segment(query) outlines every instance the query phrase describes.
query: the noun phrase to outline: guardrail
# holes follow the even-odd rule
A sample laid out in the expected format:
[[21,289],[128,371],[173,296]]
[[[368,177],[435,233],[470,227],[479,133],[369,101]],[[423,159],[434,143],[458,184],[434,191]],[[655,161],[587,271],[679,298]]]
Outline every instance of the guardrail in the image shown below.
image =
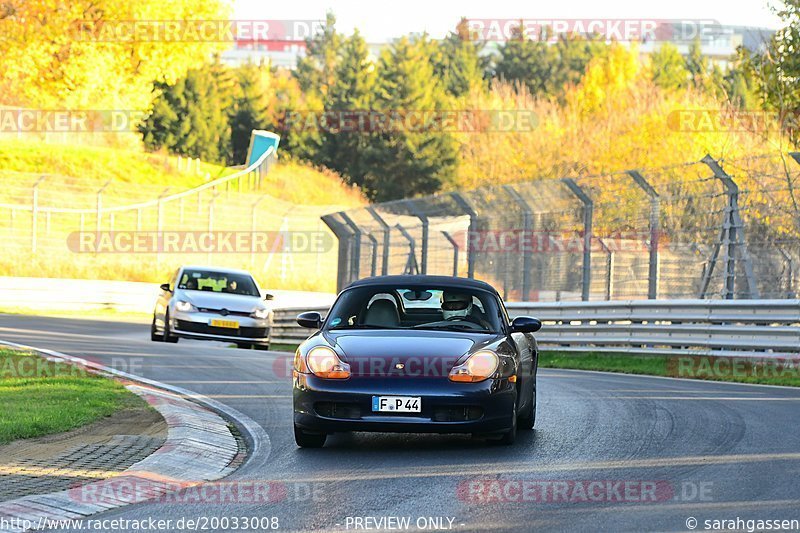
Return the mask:
[[[800,356],[800,300],[660,300],[581,302],[523,302],[506,304],[511,316],[535,316],[543,321],[543,329],[535,335],[541,347],[549,350],[676,354],[709,354],[727,356],[766,356],[773,357]],[[291,344],[301,343],[312,332],[295,324],[296,314],[305,311],[318,311],[324,315],[328,308],[287,308],[276,310],[272,342]]]

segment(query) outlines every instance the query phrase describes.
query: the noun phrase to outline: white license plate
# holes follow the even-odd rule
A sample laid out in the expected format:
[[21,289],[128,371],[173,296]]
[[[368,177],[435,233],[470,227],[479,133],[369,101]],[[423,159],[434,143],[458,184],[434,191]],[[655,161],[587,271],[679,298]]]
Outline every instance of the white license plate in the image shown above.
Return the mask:
[[421,412],[421,397],[390,396],[373,396],[372,401],[372,412],[399,412],[403,413],[416,412]]

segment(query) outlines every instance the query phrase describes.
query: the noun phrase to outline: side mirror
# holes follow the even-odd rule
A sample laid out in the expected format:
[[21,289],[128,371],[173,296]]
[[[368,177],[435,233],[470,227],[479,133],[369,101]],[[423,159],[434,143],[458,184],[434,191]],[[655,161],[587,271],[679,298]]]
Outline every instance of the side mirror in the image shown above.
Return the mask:
[[297,323],[301,326],[307,328],[313,329],[317,329],[321,328],[322,324],[322,318],[319,312],[305,312],[297,316]]
[[269,301],[274,299],[274,295],[267,293],[265,293],[264,298],[264,300]]
[[168,292],[172,292],[169,283],[165,283],[160,285],[160,289],[163,291]]
[[528,333],[532,333],[540,330],[542,326],[541,320],[531,317],[520,316],[512,320],[511,327],[511,332]]

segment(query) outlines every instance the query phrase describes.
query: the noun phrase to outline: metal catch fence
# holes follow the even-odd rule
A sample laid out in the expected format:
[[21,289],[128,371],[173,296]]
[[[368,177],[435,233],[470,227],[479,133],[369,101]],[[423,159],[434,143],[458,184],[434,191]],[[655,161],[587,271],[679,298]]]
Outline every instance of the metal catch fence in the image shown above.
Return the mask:
[[383,203],[331,214],[321,217],[339,239],[338,288],[364,276],[394,274],[441,274],[477,277],[495,285],[507,301],[546,301],[714,298],[795,298],[800,287],[800,153],[755,156],[737,160],[715,160],[708,155],[698,162],[662,168],[632,170],[604,175],[538,180]]

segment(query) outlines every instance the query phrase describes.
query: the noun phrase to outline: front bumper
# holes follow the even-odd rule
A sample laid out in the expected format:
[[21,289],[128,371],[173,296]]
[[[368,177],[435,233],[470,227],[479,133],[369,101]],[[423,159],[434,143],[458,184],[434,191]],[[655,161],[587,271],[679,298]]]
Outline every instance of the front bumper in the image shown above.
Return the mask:
[[[267,319],[256,319],[251,317],[237,316],[224,316],[208,313],[190,313],[176,312],[174,317],[171,317],[171,333],[183,338],[206,340],[215,340],[233,342],[246,342],[257,344],[268,345],[271,331],[271,321]],[[239,328],[224,328],[211,325],[211,320],[234,320],[239,324]]]
[[[428,433],[496,433],[509,430],[513,423],[513,407],[516,400],[516,387],[506,379],[490,380],[479,383],[454,383],[446,379],[424,378],[351,378],[343,381],[327,380],[308,374],[299,374],[294,379],[293,397],[295,425],[307,431],[329,433],[348,431]],[[421,398],[421,413],[372,413],[372,396],[415,396]]]

